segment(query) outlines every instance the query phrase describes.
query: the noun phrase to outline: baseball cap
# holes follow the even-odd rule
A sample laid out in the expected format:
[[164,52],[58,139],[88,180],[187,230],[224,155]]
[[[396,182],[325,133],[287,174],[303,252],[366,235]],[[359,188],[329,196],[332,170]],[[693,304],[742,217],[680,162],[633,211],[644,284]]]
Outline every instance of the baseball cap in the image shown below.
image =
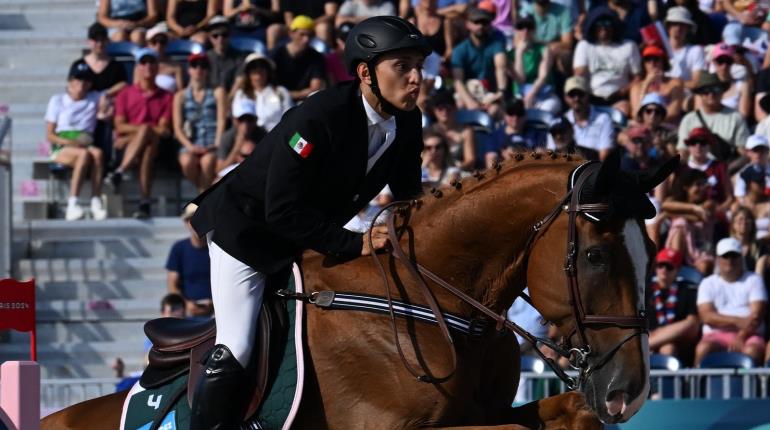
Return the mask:
[[733,46],[741,44],[743,28],[741,24],[736,21],[734,21],[727,24],[724,28],[722,32],[722,39],[725,44]]
[[68,75],[68,79],[75,79],[92,82],[94,78],[94,73],[87,64],[82,59],[73,63],[70,68]]
[[482,21],[491,22],[495,17],[495,12],[491,12],[487,9],[483,9],[480,7],[472,7],[468,9],[467,18],[470,22]]
[[649,45],[644,48],[642,52],[642,57],[666,57],[666,53],[662,48],[658,46],[653,44],[654,45]]
[[717,256],[723,257],[727,254],[732,253],[736,253],[741,254],[742,250],[741,243],[736,239],[732,237],[728,237],[719,241],[717,245],[716,252]]
[[672,265],[675,269],[679,269],[681,267],[683,260],[682,254],[678,251],[673,249],[667,248],[662,248],[658,253],[655,260],[657,264],[664,263]]
[[707,129],[703,127],[696,127],[691,130],[688,135],[684,142],[688,144],[693,141],[698,140],[702,140],[713,141],[713,134]]
[[515,23],[514,28],[517,29],[521,29],[526,28],[533,29],[536,27],[536,23],[533,16],[529,15],[525,15],[517,20]]
[[635,125],[626,130],[626,135],[631,139],[639,138],[650,139],[651,137],[651,132],[646,126],[642,125]]
[[134,57],[136,62],[140,62],[145,57],[149,56],[157,60],[158,58],[158,53],[154,50],[150,48],[141,48],[135,51]]
[[157,23],[147,31],[146,35],[146,39],[149,40],[153,39],[156,35],[164,35],[168,36],[168,32],[169,30],[166,22],[162,21]]
[[290,28],[291,31],[298,30],[305,30],[310,31],[314,30],[314,23],[313,19],[305,15],[298,15],[291,21]]
[[108,33],[106,28],[100,23],[97,22],[88,27],[88,40],[104,40],[108,38]]
[[229,22],[224,16],[218,15],[210,19],[206,28],[209,32],[210,31],[217,27],[225,27],[229,28]]
[[770,146],[767,139],[763,136],[758,134],[756,134],[749,136],[746,142],[746,146],[745,146],[747,150],[752,150],[758,147],[765,147],[767,150]]
[[582,76],[573,76],[568,78],[565,84],[564,90],[564,94],[567,94],[574,90],[579,90],[587,94],[590,94],[590,91],[587,80]]
[[572,129],[573,125],[566,118],[562,117],[558,117],[551,123],[549,129],[549,133],[553,134],[555,133],[559,133],[566,130]]
[[714,46],[712,50],[711,55],[712,60],[715,60],[720,57],[725,56],[731,57],[734,55],[735,51],[734,47],[725,43],[721,43]]
[[640,105],[640,109],[648,105],[653,104],[657,105],[666,110],[666,102],[664,98],[660,94],[656,93],[647,93],[643,98]]
[[241,97],[233,102],[232,111],[233,117],[237,119],[247,115],[251,116],[256,117],[256,105],[255,101],[247,97]]

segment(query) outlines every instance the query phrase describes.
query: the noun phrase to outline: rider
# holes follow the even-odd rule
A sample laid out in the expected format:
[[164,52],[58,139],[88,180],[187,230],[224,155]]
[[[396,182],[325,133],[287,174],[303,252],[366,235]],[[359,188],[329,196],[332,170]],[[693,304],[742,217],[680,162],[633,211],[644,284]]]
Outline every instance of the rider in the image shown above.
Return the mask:
[[[373,252],[363,235],[341,228],[354,216],[387,184],[396,199],[410,199],[420,194],[422,137],[421,114],[416,105],[422,79],[421,70],[424,59],[431,51],[430,45],[413,25],[398,17],[379,16],[364,20],[351,30],[345,48],[345,66],[356,79],[319,92],[285,114],[280,122],[256,147],[251,156],[219,182],[194,200],[199,207],[191,223],[198,234],[207,236],[211,263],[211,284],[217,327],[216,344],[205,364],[205,375],[196,386],[192,409],[192,429],[236,429],[248,406],[256,365],[252,348],[266,277],[284,270],[308,248],[340,260],[353,258]],[[387,230],[376,226],[372,231],[374,250],[387,245]]]

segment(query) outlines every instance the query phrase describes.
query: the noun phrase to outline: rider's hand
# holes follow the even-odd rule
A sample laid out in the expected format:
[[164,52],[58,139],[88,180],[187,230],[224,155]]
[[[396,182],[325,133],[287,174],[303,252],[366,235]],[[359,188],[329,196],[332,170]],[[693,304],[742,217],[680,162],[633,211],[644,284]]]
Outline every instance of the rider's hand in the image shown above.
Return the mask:
[[389,244],[388,235],[388,230],[387,226],[375,226],[371,228],[371,233],[373,249],[369,246],[369,232],[364,233],[363,244],[361,254],[362,256],[371,255],[373,251],[384,248]]

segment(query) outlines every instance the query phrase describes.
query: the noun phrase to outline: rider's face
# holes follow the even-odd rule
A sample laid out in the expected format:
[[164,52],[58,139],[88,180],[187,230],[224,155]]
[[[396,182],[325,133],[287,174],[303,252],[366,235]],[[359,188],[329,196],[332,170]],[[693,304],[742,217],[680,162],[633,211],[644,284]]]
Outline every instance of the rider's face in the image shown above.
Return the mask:
[[383,54],[376,66],[376,74],[379,87],[383,97],[397,108],[406,111],[412,110],[416,105],[422,80],[422,70],[424,59],[423,55],[416,51],[408,50]]

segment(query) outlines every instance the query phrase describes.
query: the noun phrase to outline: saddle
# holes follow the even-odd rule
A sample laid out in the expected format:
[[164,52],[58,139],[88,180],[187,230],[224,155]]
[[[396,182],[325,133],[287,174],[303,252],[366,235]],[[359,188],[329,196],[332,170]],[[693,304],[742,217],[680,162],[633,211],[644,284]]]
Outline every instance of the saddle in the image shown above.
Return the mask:
[[[192,405],[194,389],[204,370],[204,363],[215,343],[216,327],[214,319],[202,321],[173,318],[159,318],[147,322],[144,327],[145,333],[153,345],[149,352],[149,363],[138,382],[145,389],[155,388],[168,383],[183,374],[189,372],[187,391],[188,404]],[[243,420],[248,419],[259,409],[278,373],[290,324],[287,313],[285,301],[277,297],[269,287],[270,281],[268,280],[260,313],[252,360],[256,360],[256,384],[247,413]]]

